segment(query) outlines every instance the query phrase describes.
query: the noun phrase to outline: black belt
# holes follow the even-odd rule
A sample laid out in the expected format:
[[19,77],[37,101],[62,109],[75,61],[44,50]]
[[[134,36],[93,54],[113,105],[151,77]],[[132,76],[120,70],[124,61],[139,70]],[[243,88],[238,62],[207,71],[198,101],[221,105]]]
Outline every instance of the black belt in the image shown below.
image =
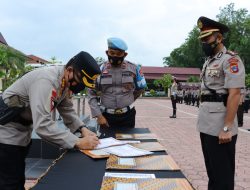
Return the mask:
[[228,94],[214,94],[210,95],[201,95],[200,101],[203,102],[224,102],[224,103],[226,107],[227,97],[228,99]]

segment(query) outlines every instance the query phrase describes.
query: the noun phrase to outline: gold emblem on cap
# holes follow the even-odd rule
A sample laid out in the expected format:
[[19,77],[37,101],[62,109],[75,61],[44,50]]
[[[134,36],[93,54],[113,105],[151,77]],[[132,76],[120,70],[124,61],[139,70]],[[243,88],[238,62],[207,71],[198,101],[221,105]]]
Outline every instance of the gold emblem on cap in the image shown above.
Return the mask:
[[198,28],[200,28],[200,30],[203,26],[202,22],[201,21],[200,19],[198,22]]

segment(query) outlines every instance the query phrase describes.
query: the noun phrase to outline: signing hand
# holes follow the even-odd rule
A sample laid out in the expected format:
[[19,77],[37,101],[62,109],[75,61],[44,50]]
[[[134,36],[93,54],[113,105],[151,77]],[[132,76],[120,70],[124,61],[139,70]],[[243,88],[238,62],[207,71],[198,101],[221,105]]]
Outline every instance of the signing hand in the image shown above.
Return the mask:
[[98,138],[95,136],[87,136],[83,138],[78,138],[80,139],[76,142],[75,147],[75,148],[82,149],[82,150],[85,149],[93,149],[100,143]]

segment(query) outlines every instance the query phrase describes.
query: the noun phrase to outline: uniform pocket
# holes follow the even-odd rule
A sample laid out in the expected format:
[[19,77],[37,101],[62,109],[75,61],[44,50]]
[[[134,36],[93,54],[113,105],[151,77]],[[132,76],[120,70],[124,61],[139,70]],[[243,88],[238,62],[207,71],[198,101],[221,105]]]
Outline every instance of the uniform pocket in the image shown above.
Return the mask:
[[108,76],[102,77],[100,82],[101,84],[101,88],[103,92],[107,92],[112,93],[113,90],[112,85],[112,76],[110,75]]
[[211,113],[215,113],[226,112],[226,108],[223,103],[224,102],[213,102],[215,103],[211,103],[207,105],[208,107],[209,112]]
[[127,92],[133,90],[134,86],[134,81],[132,76],[128,75],[123,75],[122,78],[122,90],[123,92]]

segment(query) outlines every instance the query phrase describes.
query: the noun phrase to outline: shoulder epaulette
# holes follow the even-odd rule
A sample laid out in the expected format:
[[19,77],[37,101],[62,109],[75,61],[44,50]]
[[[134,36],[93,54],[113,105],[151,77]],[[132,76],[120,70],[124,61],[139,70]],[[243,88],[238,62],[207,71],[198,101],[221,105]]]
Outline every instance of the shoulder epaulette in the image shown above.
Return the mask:
[[237,55],[237,53],[229,50],[228,50],[227,49],[226,54],[232,55],[230,56],[233,56]]

